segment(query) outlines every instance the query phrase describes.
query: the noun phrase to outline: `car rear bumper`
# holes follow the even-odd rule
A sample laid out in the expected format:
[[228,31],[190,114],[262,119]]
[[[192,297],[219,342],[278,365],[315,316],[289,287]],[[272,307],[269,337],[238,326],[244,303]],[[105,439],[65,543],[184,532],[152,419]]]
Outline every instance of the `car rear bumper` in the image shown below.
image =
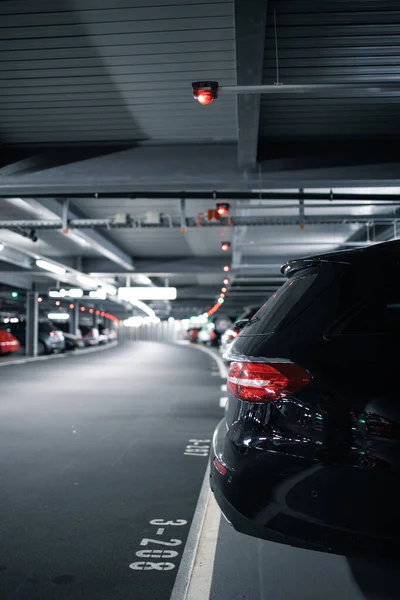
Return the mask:
[[[345,555],[384,555],[393,551],[398,544],[396,539],[365,534],[353,529],[346,524],[329,523],[329,505],[321,507],[327,511],[323,519],[312,515],[310,507],[313,501],[319,502],[310,493],[307,506],[302,513],[293,498],[293,489],[302,484],[303,473],[325,469],[314,461],[301,459],[296,468],[296,460],[279,457],[279,453],[264,451],[247,466],[242,454],[237,461],[232,460],[233,453],[231,448],[226,451],[231,444],[228,438],[225,418],[218,426],[214,435],[211,455],[210,484],[218,504],[227,521],[239,532],[258,538],[303,548]],[[226,467],[226,474],[220,473],[222,464],[222,472]],[[298,483],[292,484],[297,477]],[[250,477],[248,471],[252,471]],[[317,511],[322,509],[318,506]]]
[[47,347],[49,352],[53,352],[57,353],[58,352],[62,352],[65,348],[65,341],[63,340],[58,340],[56,341],[52,341],[49,343],[47,343]]

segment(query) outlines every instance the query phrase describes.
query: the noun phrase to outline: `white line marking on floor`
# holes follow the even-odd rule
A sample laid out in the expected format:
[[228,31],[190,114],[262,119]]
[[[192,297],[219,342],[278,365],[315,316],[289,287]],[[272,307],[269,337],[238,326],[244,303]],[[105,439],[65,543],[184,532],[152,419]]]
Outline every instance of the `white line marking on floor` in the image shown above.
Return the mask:
[[99,347],[84,349],[80,350],[76,350],[72,352],[60,354],[54,354],[42,356],[22,358],[8,361],[3,363],[0,360],[0,367],[3,367],[27,363],[41,361],[45,361],[53,359],[59,359],[86,354],[97,352],[115,347],[118,345],[118,342],[113,342],[109,344]]
[[156,532],[156,535],[163,535],[163,534],[165,530],[165,528],[158,528]]
[[[209,467],[207,467],[187,540],[180,565],[172,592],[170,600],[208,600],[210,588],[220,517],[220,513],[211,492],[209,485]],[[195,593],[199,575],[203,581],[201,595],[188,595]],[[206,551],[206,561],[202,559],[201,574],[199,572],[198,552],[202,551],[202,557]],[[209,591],[204,595],[203,589]]]
[[221,408],[225,408],[226,405],[228,400],[228,397],[221,397],[219,401],[219,405]]
[[220,511],[213,494],[210,494],[200,539],[190,581],[188,591],[185,600],[208,600],[210,595],[214,563],[220,522]]
[[225,384],[221,385],[220,389],[222,392],[226,392],[227,390],[227,386],[228,385]]

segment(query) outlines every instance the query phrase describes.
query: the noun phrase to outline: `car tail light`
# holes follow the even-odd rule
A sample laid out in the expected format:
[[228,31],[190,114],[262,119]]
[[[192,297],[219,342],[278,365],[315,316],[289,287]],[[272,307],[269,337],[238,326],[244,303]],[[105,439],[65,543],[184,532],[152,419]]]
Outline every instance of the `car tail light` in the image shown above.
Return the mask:
[[227,472],[227,470],[225,466],[219,461],[217,457],[215,457],[214,460],[214,464],[215,468],[219,471],[220,474],[225,475]]
[[284,362],[280,363],[274,363],[232,362],[227,382],[227,391],[239,399],[250,402],[271,402],[296,392],[300,390],[310,382],[311,378],[310,374],[297,364]]
[[365,423],[366,430],[369,435],[372,436],[387,438],[392,439],[400,439],[400,424],[387,419],[375,413],[366,413],[361,421]]
[[52,330],[49,334],[49,337],[53,338],[56,337],[56,333],[53,331]]

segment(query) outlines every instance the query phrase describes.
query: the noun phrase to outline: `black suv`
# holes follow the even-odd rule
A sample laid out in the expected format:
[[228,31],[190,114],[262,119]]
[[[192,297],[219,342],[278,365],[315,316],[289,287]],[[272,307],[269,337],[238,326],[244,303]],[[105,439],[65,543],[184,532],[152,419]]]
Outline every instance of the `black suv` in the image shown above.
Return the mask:
[[225,417],[215,432],[211,462],[211,487],[224,514],[237,530],[253,536],[306,548],[336,552],[342,554],[387,553],[397,548],[400,534],[400,414],[399,382],[400,312],[400,240],[288,262],[281,269],[288,280],[247,323],[229,349],[230,369]]

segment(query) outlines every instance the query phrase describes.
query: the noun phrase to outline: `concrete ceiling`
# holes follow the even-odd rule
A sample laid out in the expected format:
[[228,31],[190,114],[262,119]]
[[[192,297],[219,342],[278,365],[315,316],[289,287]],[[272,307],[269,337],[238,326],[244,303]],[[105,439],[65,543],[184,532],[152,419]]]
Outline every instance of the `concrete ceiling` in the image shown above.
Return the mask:
[[[289,258],[326,251],[348,244],[369,243],[397,235],[400,160],[398,145],[387,141],[398,136],[396,76],[400,75],[396,52],[400,35],[400,12],[395,2],[339,0],[332,5],[310,0],[224,0],[205,3],[198,0],[60,0],[6,0],[0,3],[0,73],[3,81],[0,102],[0,221],[61,220],[65,198],[69,198],[68,219],[111,219],[119,214],[130,214],[135,226],[126,228],[96,227],[69,230],[68,236],[59,230],[28,227],[0,228],[0,242],[6,247],[0,254],[0,282],[28,288],[50,282],[31,265],[36,256],[52,259],[77,273],[92,273],[118,285],[134,274],[145,274],[157,285],[177,285],[178,299],[173,306],[176,315],[186,316],[207,310],[216,300],[222,285],[224,263],[231,264],[231,288],[223,310],[237,314],[244,305],[262,302],[282,282],[278,267]],[[273,84],[277,78],[285,84],[364,82],[383,87],[379,92],[290,93],[278,85],[272,94],[224,94],[208,107],[194,102],[190,83],[195,80],[217,80],[222,86]],[[232,223],[227,219],[218,226],[208,227],[205,213],[216,205],[219,193],[231,206]],[[147,212],[159,213],[163,227],[146,227]],[[190,225],[183,232],[179,226],[182,198],[186,198],[184,215]],[[274,11],[277,25],[279,76],[276,71]],[[221,241],[232,242],[228,255],[221,251]],[[36,243],[29,236],[32,228],[36,229]]]

